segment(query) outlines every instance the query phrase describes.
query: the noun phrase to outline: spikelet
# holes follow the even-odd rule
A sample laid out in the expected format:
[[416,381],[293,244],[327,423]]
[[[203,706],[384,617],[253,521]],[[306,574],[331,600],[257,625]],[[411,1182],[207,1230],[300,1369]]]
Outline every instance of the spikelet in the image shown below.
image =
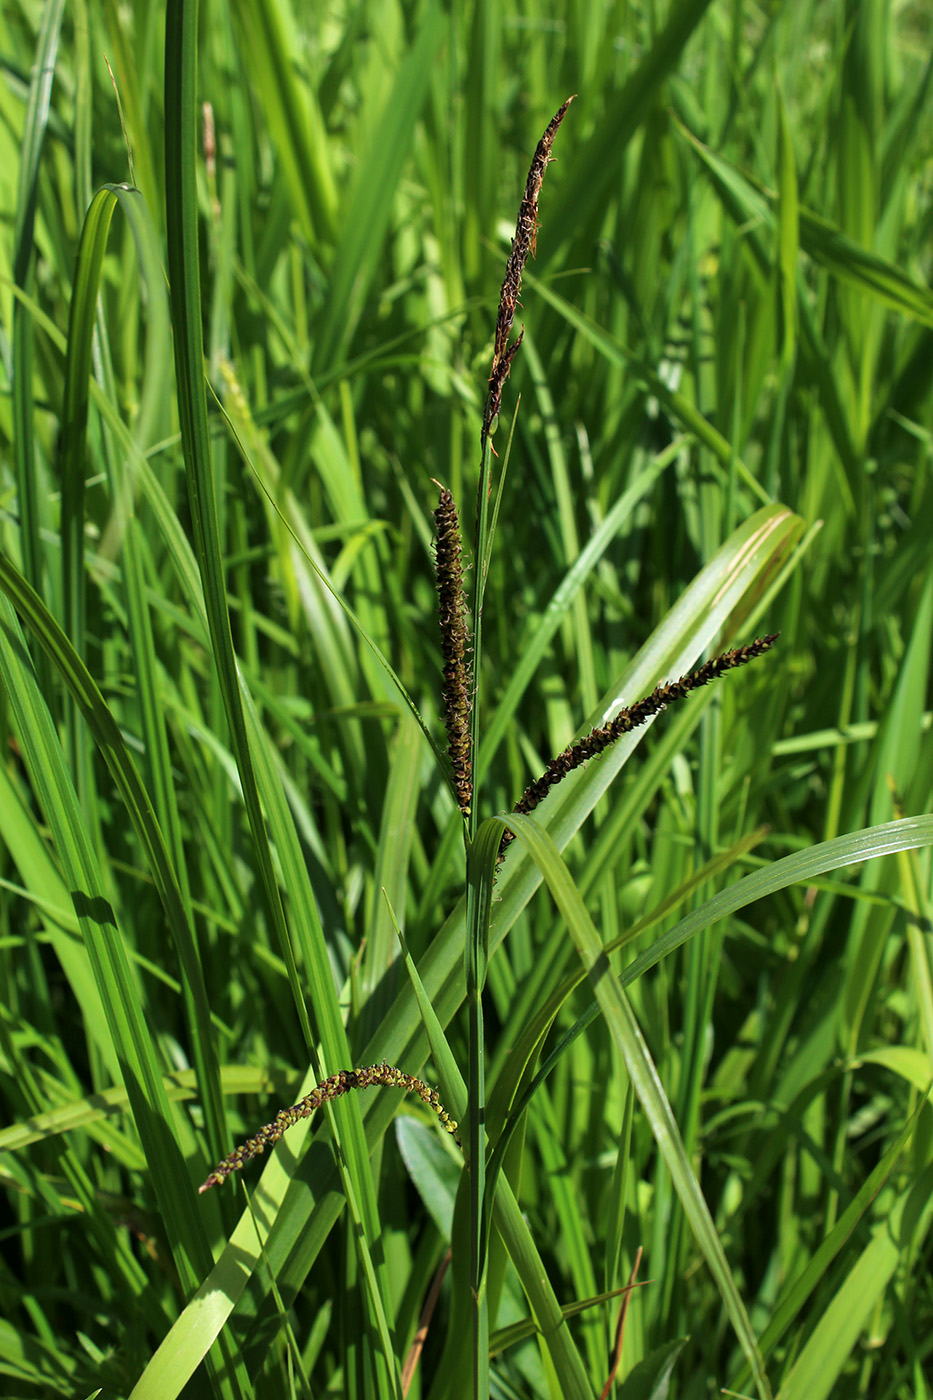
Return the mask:
[[353,1070],[341,1070],[320,1083],[296,1105],[279,1111],[273,1121],[261,1128],[255,1136],[229,1154],[209,1175],[199,1189],[200,1195],[223,1182],[227,1177],[278,1141],[292,1125],[311,1116],[316,1109],[354,1089],[363,1089],[379,1086],[401,1089],[405,1092],[413,1092],[436,1113],[441,1124],[460,1144],[456,1122],[451,1119],[441,1103],[437,1090],[383,1060],[380,1064]]
[[523,329],[511,347],[506,347],[520,295],[522,273],[529,254],[535,256],[538,221],[538,198],[547,166],[552,159],[551,150],[558,129],[570,104],[574,99],[575,93],[563,105],[551,120],[536,148],[526,182],[500,295],[496,325],[494,352],[483,416],[481,443],[484,450],[494,422],[500,410],[503,386],[509,374],[512,360],[522,340]]
[[439,503],[434,515],[436,532],[436,575],[439,604],[439,619],[444,660],[442,693],[445,724],[448,737],[448,754],[452,767],[458,804],[464,816],[469,816],[472,798],[472,768],[470,742],[471,670],[468,658],[468,643],[463,586],[462,549],[458,513],[450,492],[435,481],[439,489]]
[[[679,700],[730,670],[744,665],[770,649],[780,634],[775,633],[756,639],[748,645],[728,651],[707,661],[693,673],[659,686],[648,696],[623,710],[605,725],[595,729],[551,761],[543,774],[529,785],[512,810],[518,813],[529,813],[535,809],[551,789],[570,773],[591,758],[597,756],[624,734],[630,732],[664,709],[673,701]],[[506,831],[500,844],[499,861],[514,838],[512,832]]]

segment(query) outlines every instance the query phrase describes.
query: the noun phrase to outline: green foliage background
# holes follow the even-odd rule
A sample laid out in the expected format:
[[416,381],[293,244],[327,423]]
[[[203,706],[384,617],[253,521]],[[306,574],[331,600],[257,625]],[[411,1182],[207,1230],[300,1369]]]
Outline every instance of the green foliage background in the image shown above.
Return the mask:
[[[932,17],[928,5],[831,0],[779,4],[375,0],[150,4],[8,3],[0,23],[0,679],[0,1378],[10,1396],[397,1396],[423,1305],[453,1249],[410,1396],[599,1396],[609,1376],[618,1297],[564,1319],[560,1310],[619,1288],[645,1250],[611,1395],[927,1396],[930,1392],[933,1004],[930,646],[933,635]],[[502,500],[486,578],[477,722],[480,821],[504,810],[573,736],[713,651],[780,628],[777,650],[673,710],[564,783],[518,831],[484,915],[496,828],[480,827],[470,871],[444,769],[414,713],[440,742],[430,479],[450,486],[473,542],[481,417],[498,290],[530,155],[549,118],[575,92],[543,187],[536,256],[523,281],[524,342],[506,390],[493,473]],[[199,1198],[195,1188],[228,1149],[330,1072],[385,1058],[438,1083],[474,1154],[471,1171],[422,1106],[388,1091],[346,1096],[239,1181]],[[485,1131],[496,1195],[487,1241],[476,1156]],[[465,1007],[464,950],[475,974],[489,945],[484,1000]],[[514,1109],[540,1062],[584,1015],[521,1112]]]

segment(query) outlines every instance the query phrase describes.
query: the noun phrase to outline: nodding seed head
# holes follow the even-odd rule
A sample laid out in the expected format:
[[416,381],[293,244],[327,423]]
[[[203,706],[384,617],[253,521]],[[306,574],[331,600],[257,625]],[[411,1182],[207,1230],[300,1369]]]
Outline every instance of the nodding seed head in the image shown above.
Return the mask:
[[341,1096],[351,1090],[383,1086],[416,1093],[423,1102],[434,1111],[443,1127],[461,1144],[457,1132],[458,1124],[450,1118],[440,1101],[438,1092],[421,1080],[384,1061],[378,1064],[356,1069],[338,1071],[320,1083],[296,1105],[279,1111],[273,1121],[261,1128],[255,1136],[229,1154],[210,1174],[199,1189],[199,1195],[223,1182],[226,1178],[280,1139],[288,1128],[308,1117],[325,1103]]

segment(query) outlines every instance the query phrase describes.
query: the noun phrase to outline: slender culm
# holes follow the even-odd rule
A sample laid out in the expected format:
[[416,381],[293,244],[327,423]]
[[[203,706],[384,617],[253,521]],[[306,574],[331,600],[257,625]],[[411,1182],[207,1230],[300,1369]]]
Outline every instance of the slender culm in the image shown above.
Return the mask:
[[[512,811],[528,814],[535,809],[551,789],[572,771],[602,752],[624,734],[630,732],[664,709],[673,701],[679,700],[730,670],[744,665],[770,649],[780,634],[775,633],[756,639],[748,645],[728,651],[707,661],[693,673],[659,686],[649,695],[623,710],[605,725],[593,730],[551,761],[543,774],[528,786]],[[507,830],[500,845],[499,860],[514,837]]]
[[445,725],[448,737],[448,753],[453,772],[458,805],[465,817],[470,813],[473,785],[470,740],[471,678],[463,585],[462,548],[458,513],[450,491],[436,483],[440,490],[439,503],[434,515],[436,531],[436,575],[439,606],[439,620],[444,661],[442,694]]

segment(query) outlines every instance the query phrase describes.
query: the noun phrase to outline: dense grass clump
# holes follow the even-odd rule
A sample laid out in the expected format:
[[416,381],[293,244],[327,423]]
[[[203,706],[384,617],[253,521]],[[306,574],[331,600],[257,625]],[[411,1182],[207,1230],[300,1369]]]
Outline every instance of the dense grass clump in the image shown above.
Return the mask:
[[931,24],[925,9],[824,1],[763,11],[685,0],[651,12],[611,5],[264,4],[65,5],[10,12],[3,32],[0,611],[0,1173],[0,1392],[18,1397],[572,1397],[921,1397],[929,1393],[933,1039],[931,649]]

